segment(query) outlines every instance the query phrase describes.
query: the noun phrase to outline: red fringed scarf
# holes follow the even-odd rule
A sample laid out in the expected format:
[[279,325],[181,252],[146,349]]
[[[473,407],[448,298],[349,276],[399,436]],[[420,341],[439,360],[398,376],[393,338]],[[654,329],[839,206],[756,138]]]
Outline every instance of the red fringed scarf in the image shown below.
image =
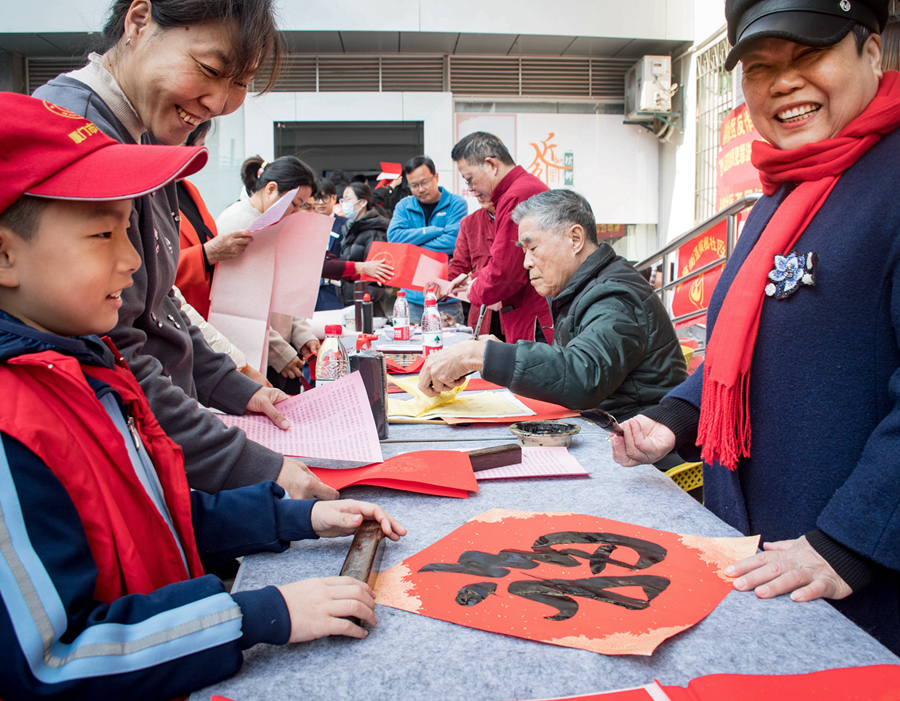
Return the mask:
[[900,126],[900,72],[886,72],[875,97],[865,110],[835,137],[790,150],[781,150],[765,142],[754,141],[751,161],[760,172],[764,193],[771,196],[785,182],[797,182],[798,186],[778,208],[735,277],[724,300],[706,351],[701,411],[697,443],[702,446],[702,458],[709,465],[715,461],[735,470],[739,458],[750,456],[751,429],[748,405],[748,392],[751,363],[769,272],[774,266],[774,256],[788,254],[826,200],[842,174],[887,133]]

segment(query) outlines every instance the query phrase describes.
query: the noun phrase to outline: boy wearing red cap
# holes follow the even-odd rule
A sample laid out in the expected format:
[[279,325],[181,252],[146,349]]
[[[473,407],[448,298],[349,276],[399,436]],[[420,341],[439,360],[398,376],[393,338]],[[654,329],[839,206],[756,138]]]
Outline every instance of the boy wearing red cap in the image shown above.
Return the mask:
[[0,645],[6,654],[0,669],[0,697],[7,700],[32,697],[162,699],[177,697],[227,677],[239,669],[243,650],[260,642],[279,644],[338,634],[365,638],[366,632],[343,617],[354,616],[374,625],[374,596],[369,586],[348,578],[317,579],[230,595],[218,578],[204,575],[204,568],[252,552],[285,550],[292,540],[351,534],[363,518],[378,520],[387,536],[396,539],[406,531],[377,506],[353,501],[320,502],[285,499],[281,487],[269,482],[212,496],[187,489],[181,450],[161,431],[135,379],[109,340],[96,337],[115,326],[123,292],[141,261],[126,235],[133,199],[203,167],[206,149],[118,144],[81,116],[27,96],[0,93],[0,252],[0,458]]

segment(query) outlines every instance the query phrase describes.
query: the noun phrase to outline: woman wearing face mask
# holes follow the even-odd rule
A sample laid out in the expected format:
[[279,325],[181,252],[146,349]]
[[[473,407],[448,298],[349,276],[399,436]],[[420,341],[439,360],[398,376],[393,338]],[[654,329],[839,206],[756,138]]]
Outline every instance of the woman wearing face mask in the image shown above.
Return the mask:
[[[284,216],[288,216],[301,210],[304,204],[311,200],[315,187],[315,175],[304,162],[293,156],[285,156],[262,166],[262,159],[247,159],[242,168],[242,179],[250,195],[249,199],[237,201],[224,210],[216,220],[216,227],[221,234],[245,230],[260,216],[291,190],[298,189]],[[307,320],[281,314],[273,313],[270,320],[268,356],[268,380],[276,387],[293,396],[301,391],[302,368],[306,357],[317,352],[320,344]]]
[[[274,81],[280,57],[272,0],[114,0],[97,49],[85,67],[54,79],[36,91],[35,96],[87,118],[103,132],[122,143],[158,143],[178,146],[204,120],[234,112],[242,103],[259,65],[274,66],[265,91]],[[264,412],[283,429],[290,425],[273,404],[286,398],[283,392],[262,386],[239,372],[228,357],[213,351],[183,314],[172,292],[179,260],[179,214],[175,184],[135,200],[128,235],[143,260],[131,287],[124,291],[117,326],[108,334],[138,380],[162,429],[183,449],[189,486],[209,493],[274,479],[294,497],[336,498],[338,493],[322,484],[302,463],[285,457],[247,439],[241,429],[229,428],[197,402],[231,413]]]
[[[387,241],[387,230],[390,222],[376,211],[373,193],[366,183],[352,182],[346,186],[340,201],[342,214],[347,220],[342,229],[341,258],[346,261],[360,262],[365,261],[372,243],[376,241]],[[369,294],[372,302],[374,316],[385,316],[385,300],[389,293],[380,283],[368,282]],[[344,279],[342,283],[343,300],[346,307],[353,304],[353,283]]]

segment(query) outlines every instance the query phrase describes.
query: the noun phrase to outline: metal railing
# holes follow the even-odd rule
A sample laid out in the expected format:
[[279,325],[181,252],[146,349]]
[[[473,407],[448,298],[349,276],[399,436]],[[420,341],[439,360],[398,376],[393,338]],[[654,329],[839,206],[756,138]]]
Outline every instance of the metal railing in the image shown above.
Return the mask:
[[[661,263],[662,284],[658,291],[664,305],[671,315],[671,300],[676,287],[716,268],[726,262],[731,257],[738,234],[737,216],[752,207],[760,197],[758,192],[743,197],[692,229],[679,236],[668,244],[635,265],[640,272]],[[687,243],[707,233],[723,221],[726,221],[726,255],[717,259],[682,276],[670,276],[669,256],[676,254],[679,249]],[[703,316],[707,311],[707,306],[672,318],[673,325]],[[700,348],[694,353],[702,353],[704,349]]]

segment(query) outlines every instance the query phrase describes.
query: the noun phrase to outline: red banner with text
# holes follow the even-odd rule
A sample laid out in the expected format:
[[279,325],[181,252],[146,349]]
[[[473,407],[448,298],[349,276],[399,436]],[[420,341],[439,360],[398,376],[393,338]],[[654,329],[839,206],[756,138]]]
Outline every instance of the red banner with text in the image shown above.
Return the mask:
[[751,143],[762,138],[753,125],[746,104],[733,109],[723,120],[720,129],[720,139],[721,147],[716,160],[716,211],[720,211],[737,200],[750,193],[762,191],[758,172],[751,162]]
[[[678,253],[677,276],[682,277],[726,255],[727,221],[722,221],[703,234],[680,247]],[[672,299],[672,310],[674,318],[697,312],[708,307],[709,300],[722,271],[724,264],[676,286]],[[676,324],[677,328],[705,322],[705,317],[695,317]]]

